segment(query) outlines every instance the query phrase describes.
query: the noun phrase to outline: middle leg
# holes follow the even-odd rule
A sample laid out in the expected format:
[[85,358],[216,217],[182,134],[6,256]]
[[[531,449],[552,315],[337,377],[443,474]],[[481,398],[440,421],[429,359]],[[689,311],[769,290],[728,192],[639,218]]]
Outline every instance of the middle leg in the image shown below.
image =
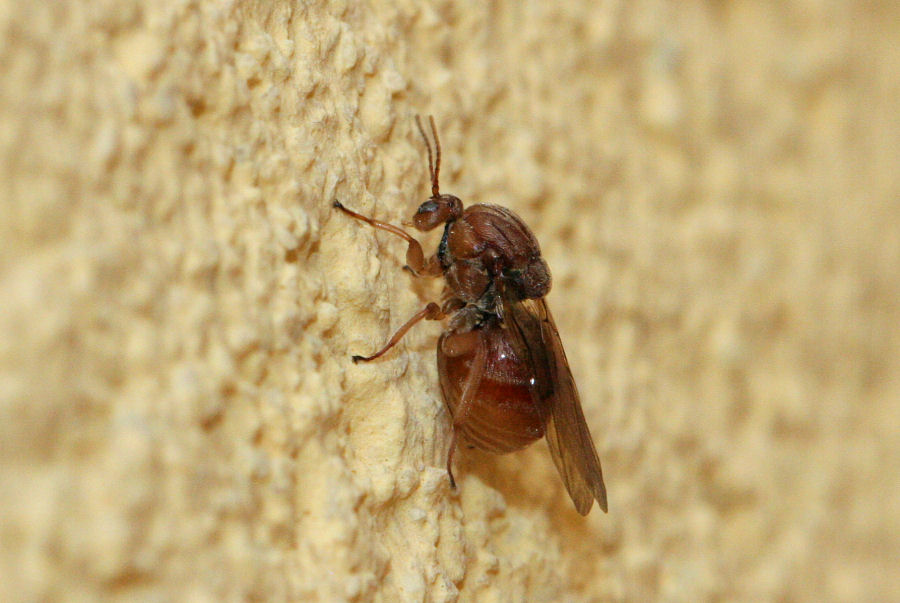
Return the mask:
[[421,320],[439,320],[444,319],[445,315],[439,306],[434,302],[430,302],[422,310],[417,313],[398,329],[384,347],[373,355],[369,356],[353,355],[352,359],[354,363],[362,362],[366,362],[377,359],[396,345],[409,330],[413,326]]

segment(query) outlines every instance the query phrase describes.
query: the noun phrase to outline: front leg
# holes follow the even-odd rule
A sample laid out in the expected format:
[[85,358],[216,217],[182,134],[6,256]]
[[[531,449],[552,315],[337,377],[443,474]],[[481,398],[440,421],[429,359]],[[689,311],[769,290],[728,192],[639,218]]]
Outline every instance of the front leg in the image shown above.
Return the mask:
[[[415,277],[435,277],[443,275],[443,268],[436,254],[424,261],[423,267],[417,270],[407,263],[403,268]],[[409,261],[409,256],[407,256],[407,261]]]
[[364,222],[378,229],[391,233],[404,239],[408,245],[406,256],[407,267],[415,276],[438,276],[443,272],[438,259],[435,254],[426,261],[421,244],[414,238],[399,227],[364,216],[345,207],[338,200],[334,200],[333,207],[356,219]]

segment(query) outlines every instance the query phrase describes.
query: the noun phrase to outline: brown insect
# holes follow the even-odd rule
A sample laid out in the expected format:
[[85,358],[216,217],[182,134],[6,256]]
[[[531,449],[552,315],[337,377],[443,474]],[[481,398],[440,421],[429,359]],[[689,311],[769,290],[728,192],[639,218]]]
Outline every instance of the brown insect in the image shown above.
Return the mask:
[[431,145],[417,115],[416,124],[426,144],[433,195],[420,205],[412,220],[416,229],[424,232],[444,224],[444,232],[436,254],[426,260],[420,243],[401,228],[352,212],[335,199],[333,206],[354,218],[403,238],[408,243],[405,268],[417,276],[444,276],[446,283],[441,306],[432,302],[401,326],[382,349],[370,356],[353,356],[353,362],[369,362],[388,352],[417,321],[451,318],[437,345],[437,358],[442,394],[454,421],[446,468],[453,488],[452,458],[460,438],[476,447],[496,454],[520,450],[545,435],[553,459],[579,514],[587,515],[595,499],[606,513],[607,498],[600,462],[584,418],[576,388],[555,323],[544,299],[551,287],[551,276],[536,239],[520,218],[506,208],[481,203],[464,208],[459,198],[438,192],[441,150],[433,117],[429,118],[436,156],[433,162]]

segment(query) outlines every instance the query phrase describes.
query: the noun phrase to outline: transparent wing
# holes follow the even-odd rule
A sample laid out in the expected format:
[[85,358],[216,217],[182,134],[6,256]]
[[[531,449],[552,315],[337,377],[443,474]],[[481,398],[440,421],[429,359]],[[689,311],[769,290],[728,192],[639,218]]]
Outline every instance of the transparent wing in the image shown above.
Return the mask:
[[533,398],[545,425],[545,433],[552,457],[578,512],[584,516],[589,512],[595,499],[604,512],[608,510],[606,493],[600,462],[583,414],[576,386],[555,324],[544,299],[504,300],[502,316],[517,352],[528,359],[534,369],[535,379],[532,389]]

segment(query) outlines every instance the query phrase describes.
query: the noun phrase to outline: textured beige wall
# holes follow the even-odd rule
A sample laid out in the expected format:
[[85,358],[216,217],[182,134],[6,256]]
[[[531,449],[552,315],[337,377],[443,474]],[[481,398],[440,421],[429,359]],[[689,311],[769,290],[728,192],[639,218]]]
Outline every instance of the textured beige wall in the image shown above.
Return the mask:
[[[444,2],[302,3],[281,1],[0,2],[0,600],[621,601],[888,601],[900,592],[896,563],[900,555],[900,187],[898,183],[900,10],[895,2]],[[435,113],[445,148],[444,189],[466,200],[507,204],[532,224],[555,275],[551,299],[607,474],[611,513],[575,514],[543,443],[507,458],[462,451],[458,492],[451,492],[443,470],[449,424],[436,385],[434,323],[420,326],[383,362],[354,367],[348,355],[372,350],[440,288],[402,273],[403,245],[332,212],[332,198],[394,223],[406,218],[427,194],[424,158],[411,116]]]

